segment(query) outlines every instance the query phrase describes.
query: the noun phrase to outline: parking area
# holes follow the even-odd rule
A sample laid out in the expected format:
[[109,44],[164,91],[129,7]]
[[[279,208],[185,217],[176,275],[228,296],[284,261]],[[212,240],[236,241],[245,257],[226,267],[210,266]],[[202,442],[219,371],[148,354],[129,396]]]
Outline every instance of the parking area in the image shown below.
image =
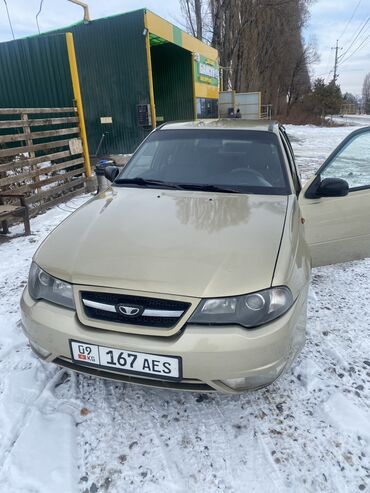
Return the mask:
[[[314,269],[309,301],[308,333],[306,346],[291,370],[269,388],[240,396],[208,395],[149,389],[106,381],[69,372],[40,362],[33,356],[20,329],[18,304],[34,251],[49,232],[89,197],[84,195],[52,209],[32,220],[32,236],[15,236],[22,226],[13,227],[14,238],[0,244],[0,479],[0,492],[111,492],[207,492],[220,491],[257,493],[284,492],[341,492],[370,491],[369,466],[370,442],[370,322],[369,259],[345,264]],[[325,128],[306,126],[288,126],[287,131],[292,140],[304,181],[317,169],[327,155],[354,127]]]

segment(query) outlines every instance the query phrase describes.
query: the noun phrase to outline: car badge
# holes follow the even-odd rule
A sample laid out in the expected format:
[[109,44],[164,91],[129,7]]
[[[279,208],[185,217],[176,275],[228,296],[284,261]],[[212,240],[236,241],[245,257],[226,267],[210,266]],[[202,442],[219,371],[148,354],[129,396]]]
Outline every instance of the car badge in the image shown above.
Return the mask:
[[117,308],[119,312],[123,315],[130,316],[134,316],[138,315],[141,309],[140,307],[131,306],[123,305],[118,305]]

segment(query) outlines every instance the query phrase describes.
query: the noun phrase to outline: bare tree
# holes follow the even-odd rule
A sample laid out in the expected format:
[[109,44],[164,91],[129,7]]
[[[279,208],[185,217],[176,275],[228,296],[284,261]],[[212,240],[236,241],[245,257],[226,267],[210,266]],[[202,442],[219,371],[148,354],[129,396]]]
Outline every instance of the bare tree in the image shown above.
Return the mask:
[[266,103],[272,103],[276,113],[288,113],[292,107],[310,88],[308,66],[316,57],[313,48],[305,45],[302,36],[302,29],[307,19],[309,0],[198,0],[180,0],[190,30],[195,36],[202,32],[202,37],[218,50],[224,89],[234,89],[239,92],[260,91]]
[[180,6],[182,11],[185,16],[186,22],[188,29],[193,36],[203,41],[203,26],[204,22],[207,17],[208,3],[204,0],[180,0]]
[[311,45],[307,45],[295,54],[293,61],[291,76],[289,86],[288,84],[286,115],[288,115],[293,106],[302,98],[302,96],[309,93],[311,87],[308,69],[310,65],[318,60],[318,55],[315,48]]

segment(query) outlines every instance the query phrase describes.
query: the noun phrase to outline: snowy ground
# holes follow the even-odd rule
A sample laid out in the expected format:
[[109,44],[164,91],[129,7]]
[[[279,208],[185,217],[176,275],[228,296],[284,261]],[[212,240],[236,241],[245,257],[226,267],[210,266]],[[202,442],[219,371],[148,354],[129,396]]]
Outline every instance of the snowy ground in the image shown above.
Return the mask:
[[353,115],[346,115],[339,117],[335,117],[334,119],[337,123],[341,124],[350,125],[358,125],[362,126],[366,125],[369,126],[370,124],[370,115],[359,115],[355,114]]
[[[370,490],[370,296],[369,283],[370,259],[314,270],[309,303],[308,339],[305,348],[292,369],[270,388],[241,396],[207,395],[143,389],[74,374],[40,362],[33,356],[20,330],[18,304],[33,252],[50,230],[87,198],[79,198],[52,210],[32,221],[33,236],[17,237],[0,245],[0,493],[61,493],[200,492],[297,493],[305,492],[350,493]],[[304,178],[312,173],[340,140],[354,128],[288,127]]]

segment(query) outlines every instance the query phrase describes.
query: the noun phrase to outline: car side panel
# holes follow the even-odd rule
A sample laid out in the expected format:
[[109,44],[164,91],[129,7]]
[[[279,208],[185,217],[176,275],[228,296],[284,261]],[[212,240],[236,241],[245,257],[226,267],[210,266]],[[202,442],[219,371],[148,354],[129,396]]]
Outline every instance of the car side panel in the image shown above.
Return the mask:
[[272,284],[273,286],[286,285],[291,289],[294,299],[297,300],[304,294],[306,300],[301,314],[300,323],[296,325],[292,335],[292,354],[297,354],[303,347],[305,342],[307,309],[307,300],[311,271],[311,265],[310,254],[304,236],[304,230],[301,218],[301,213],[296,195],[290,195],[288,203],[287,212],[282,240],[276,265]]
[[306,199],[304,194],[310,184],[306,184],[300,198],[300,205],[305,222],[305,235],[311,254],[313,267],[360,259],[370,256],[370,220],[369,216],[370,204],[370,189],[353,191],[344,197],[323,197],[315,199]]
[[297,198],[294,194],[288,197],[287,213],[279,252],[272,283],[273,286],[285,285],[289,286],[295,298],[305,286],[309,284],[311,267],[310,254],[304,235],[304,226],[302,223],[302,217]]

